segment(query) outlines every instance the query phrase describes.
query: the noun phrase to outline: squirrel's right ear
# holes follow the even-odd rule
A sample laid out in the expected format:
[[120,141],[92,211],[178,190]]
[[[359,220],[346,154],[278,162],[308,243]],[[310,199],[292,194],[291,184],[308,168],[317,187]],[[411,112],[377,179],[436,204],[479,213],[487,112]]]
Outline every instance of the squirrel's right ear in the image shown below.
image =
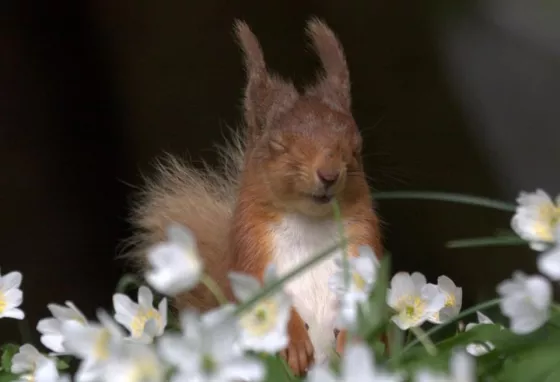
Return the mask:
[[245,118],[249,132],[249,138],[252,143],[258,139],[263,132],[275,118],[287,111],[294,105],[299,95],[293,84],[271,75],[268,72],[261,47],[256,37],[245,22],[237,20],[234,25],[238,41],[244,53],[247,82],[245,90],[244,107]]
[[343,48],[339,40],[334,33],[327,25],[324,21],[314,17],[307,24],[307,33],[320,60],[324,71],[324,75],[315,86],[308,90],[306,93],[315,95],[331,106],[345,112],[350,112],[351,104],[351,96],[349,72]]

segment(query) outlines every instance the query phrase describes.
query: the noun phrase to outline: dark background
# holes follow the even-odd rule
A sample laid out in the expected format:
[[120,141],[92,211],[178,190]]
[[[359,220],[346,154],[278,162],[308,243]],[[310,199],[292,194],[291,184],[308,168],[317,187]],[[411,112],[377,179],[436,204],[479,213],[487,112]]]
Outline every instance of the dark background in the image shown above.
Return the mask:
[[[343,42],[351,71],[355,117],[365,133],[366,167],[375,190],[434,190],[466,193],[513,201],[519,191],[542,187],[554,195],[560,189],[557,174],[560,112],[558,106],[560,79],[557,23],[550,20],[552,2],[515,0],[488,0],[483,8],[457,1],[453,7],[433,1],[383,0],[308,0],[256,1],[226,0],[146,2],[66,1],[45,2],[3,1],[0,29],[0,162],[2,166],[0,202],[0,266],[3,274],[17,269],[23,273],[24,308],[32,326],[48,314],[46,303],[72,300],[90,317],[97,306],[109,306],[114,288],[127,266],[116,259],[120,243],[130,235],[126,219],[132,194],[141,183],[140,173],[150,174],[152,161],[165,151],[213,162],[212,145],[221,142],[226,127],[240,123],[240,99],[244,82],[241,55],[233,40],[232,23],[236,17],[247,21],[258,36],[271,69],[302,84],[312,81],[318,63],[307,47],[302,28],[311,15],[323,17]],[[393,270],[421,271],[431,280],[444,273],[464,288],[464,305],[494,294],[496,284],[517,269],[534,272],[535,255],[524,246],[481,249],[445,249],[446,240],[493,234],[496,229],[509,228],[510,214],[480,208],[428,201],[380,201],[378,210],[385,223],[385,245],[394,254]],[[0,320],[0,340],[18,340],[16,321]]]

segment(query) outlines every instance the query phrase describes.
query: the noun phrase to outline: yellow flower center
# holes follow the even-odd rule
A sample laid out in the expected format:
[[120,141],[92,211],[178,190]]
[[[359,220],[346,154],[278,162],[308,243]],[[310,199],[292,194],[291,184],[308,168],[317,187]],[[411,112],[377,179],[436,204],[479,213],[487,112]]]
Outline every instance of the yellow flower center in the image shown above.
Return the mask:
[[366,283],[366,282],[360,274],[356,272],[353,272],[352,275],[352,279],[355,285],[358,289],[363,291],[365,289]]
[[268,299],[260,302],[240,319],[240,323],[242,327],[253,335],[258,336],[263,336],[272,330],[275,326],[277,320],[278,308],[277,304],[274,300]]
[[7,303],[5,295],[1,290],[0,293],[0,314],[4,312],[7,306]]
[[422,316],[426,308],[426,304],[420,297],[416,296],[403,296],[397,303],[396,308],[404,318],[408,321],[415,321],[419,320]]
[[456,303],[456,297],[451,294],[446,294],[446,296],[445,307],[449,307],[450,308],[455,307]]
[[535,222],[533,227],[535,233],[537,237],[544,241],[554,241],[554,226],[560,222],[560,207],[556,207],[546,204],[539,207],[539,219]]
[[126,380],[132,382],[138,382],[148,380],[154,380],[158,379],[160,373],[158,367],[152,361],[144,362],[140,360],[135,363],[127,377]]
[[214,359],[211,355],[205,354],[202,358],[202,369],[205,373],[209,374],[213,373],[216,369],[216,363]]
[[109,356],[109,344],[111,337],[111,333],[106,329],[102,329],[99,334],[94,344],[94,350],[93,348],[94,357],[99,360],[106,360]]
[[131,323],[131,330],[133,337],[140,337],[143,333],[146,322],[151,319],[154,319],[159,327],[161,324],[162,318],[159,312],[152,308],[148,310],[139,309],[138,313],[133,319]]

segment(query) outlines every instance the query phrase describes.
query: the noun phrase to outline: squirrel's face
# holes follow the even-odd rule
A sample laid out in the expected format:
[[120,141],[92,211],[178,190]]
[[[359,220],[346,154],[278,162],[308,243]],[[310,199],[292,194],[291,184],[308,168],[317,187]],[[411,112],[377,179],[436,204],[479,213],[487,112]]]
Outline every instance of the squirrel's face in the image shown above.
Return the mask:
[[262,138],[260,143],[261,163],[265,180],[276,202],[288,209],[315,216],[332,215],[332,202],[335,197],[339,199],[345,197],[345,193],[352,193],[353,182],[363,180],[361,157],[361,137],[352,116],[332,109],[318,100],[311,98],[298,100],[293,108],[275,123]]
[[315,83],[299,92],[291,81],[269,73],[259,41],[245,23],[238,23],[236,28],[239,41],[244,53],[247,78],[244,101],[244,113],[250,146],[253,150],[249,158],[257,181],[255,187],[266,186],[274,202],[288,209],[315,216],[332,216],[331,201],[335,198],[349,200],[355,199],[362,195],[365,181],[360,158],[361,138],[352,116],[349,72],[341,43],[330,28],[318,19],[311,19],[307,24],[306,31],[321,62],[322,70]]

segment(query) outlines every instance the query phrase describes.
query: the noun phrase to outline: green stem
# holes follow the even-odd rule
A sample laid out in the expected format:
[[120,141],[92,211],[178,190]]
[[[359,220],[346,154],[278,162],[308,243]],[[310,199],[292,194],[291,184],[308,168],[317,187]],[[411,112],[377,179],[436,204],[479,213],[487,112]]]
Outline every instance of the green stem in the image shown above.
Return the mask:
[[423,331],[420,327],[412,327],[408,330],[415,335],[417,340],[424,345],[425,348],[428,353],[433,356],[437,354],[437,350],[434,344],[431,340],[427,333]]
[[237,315],[252,307],[256,303],[263,298],[274,292],[284,284],[316,264],[324,260],[343,245],[345,245],[346,241],[345,239],[343,242],[332,246],[324,251],[314,256],[295,269],[289,272],[284,276],[268,284],[264,285],[260,292],[250,299],[239,305],[235,308],[234,314]]
[[210,276],[206,274],[202,274],[200,281],[215,297],[218,301],[220,305],[225,305],[228,301],[227,299],[218,285]]
[[410,329],[407,333],[405,343],[406,344],[410,343],[410,342],[412,339],[413,334],[411,330]]
[[464,239],[449,241],[446,245],[447,248],[465,248],[478,247],[495,246],[518,245],[526,245],[527,241],[524,240],[519,237],[515,236],[510,236],[501,237],[485,237]]
[[32,338],[30,329],[29,324],[27,318],[18,321],[18,328],[21,338],[23,344],[32,344]]
[[[478,311],[486,309],[494,306],[499,304],[501,300],[500,297],[492,300],[482,303],[465,310],[457,315],[453,317],[439,325],[433,327],[429,330],[424,333],[423,336],[429,337],[445,327],[446,326],[460,319]],[[403,354],[412,348],[421,341],[419,338],[417,338],[411,342],[404,347],[401,353],[395,356],[397,360],[401,358]],[[395,360],[391,357],[391,361]]]
[[[349,291],[350,281],[350,275],[349,266],[347,245],[346,244],[342,247],[343,255],[343,277],[345,289]],[[344,227],[341,216],[340,208],[337,200],[335,199],[333,202],[333,210],[335,219],[337,223],[340,239],[341,241],[346,239]]]
[[512,204],[487,198],[461,194],[441,192],[423,191],[396,191],[394,192],[386,192],[374,193],[373,196],[376,200],[389,199],[416,199],[442,201],[473,205],[495,209],[510,212],[516,212],[516,206]]

